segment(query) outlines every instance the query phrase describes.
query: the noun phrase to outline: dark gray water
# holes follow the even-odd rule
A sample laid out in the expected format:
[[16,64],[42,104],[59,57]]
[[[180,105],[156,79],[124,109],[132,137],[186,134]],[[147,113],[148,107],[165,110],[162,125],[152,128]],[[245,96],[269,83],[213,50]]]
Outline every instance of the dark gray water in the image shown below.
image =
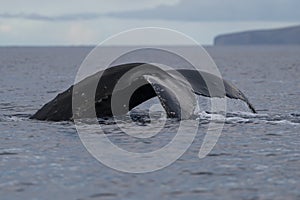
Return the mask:
[[[171,166],[155,172],[144,174],[128,174],[113,170],[100,163],[87,152],[80,141],[73,124],[66,122],[53,123],[29,120],[28,116],[33,113],[45,103],[72,84],[79,65],[91,48],[76,47],[54,48],[0,48],[0,111],[0,199],[157,199],[296,199],[300,199],[300,100],[300,46],[270,47],[208,47],[207,49],[218,65],[224,78],[231,81],[242,90],[259,111],[258,114],[251,114],[245,105],[240,102],[229,101],[229,110],[221,137],[211,153],[205,158],[200,160],[197,155],[207,126],[205,113],[199,114],[202,119],[196,139],[186,153]],[[126,140],[125,136],[115,133],[116,137],[114,141],[130,149],[135,149],[136,145],[133,140]],[[176,127],[178,122],[168,121],[169,128]],[[160,141],[169,140],[168,136],[161,135]],[[147,146],[159,146],[161,143],[151,143]],[[109,123],[106,128],[110,128]]]

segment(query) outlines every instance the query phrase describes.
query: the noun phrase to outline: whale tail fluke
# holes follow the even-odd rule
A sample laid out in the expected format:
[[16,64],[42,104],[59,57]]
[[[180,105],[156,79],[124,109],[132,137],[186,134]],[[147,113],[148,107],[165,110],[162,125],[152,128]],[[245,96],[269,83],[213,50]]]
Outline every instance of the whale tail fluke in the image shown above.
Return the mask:
[[[186,119],[190,117],[195,109],[196,105],[194,94],[210,97],[218,97],[222,98],[227,97],[235,99],[239,99],[245,102],[253,113],[257,113],[254,107],[240,90],[232,84],[215,75],[205,72],[184,69],[165,71],[156,66],[142,63],[131,63],[112,67],[88,77],[72,86],[65,91],[59,94],[52,100],[46,104],[29,118],[33,119],[53,121],[64,121],[71,120],[82,117],[86,118],[93,117],[92,111],[95,110],[97,117],[113,117],[113,95],[119,95],[122,100],[122,95],[127,94],[134,89],[132,95],[127,103],[128,105],[122,104],[120,108],[114,114],[123,115],[140,104],[152,98],[157,96],[166,112],[168,117]],[[83,92],[87,89],[91,88],[96,84],[97,87],[94,99],[82,97],[82,104],[78,104],[78,111],[83,112],[79,115],[73,113],[73,107],[72,103],[73,93],[79,93]],[[121,80],[120,87],[115,88]],[[98,73],[102,74],[101,79]]]

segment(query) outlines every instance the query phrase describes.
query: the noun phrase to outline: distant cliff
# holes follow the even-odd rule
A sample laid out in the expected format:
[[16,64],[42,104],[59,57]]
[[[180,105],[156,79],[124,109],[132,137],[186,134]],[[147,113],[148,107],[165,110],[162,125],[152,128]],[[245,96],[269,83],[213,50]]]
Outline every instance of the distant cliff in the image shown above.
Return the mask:
[[214,38],[214,45],[292,45],[296,44],[299,45],[300,43],[300,26],[293,26],[295,27],[290,27],[277,29],[263,30],[248,31],[236,33],[220,35]]

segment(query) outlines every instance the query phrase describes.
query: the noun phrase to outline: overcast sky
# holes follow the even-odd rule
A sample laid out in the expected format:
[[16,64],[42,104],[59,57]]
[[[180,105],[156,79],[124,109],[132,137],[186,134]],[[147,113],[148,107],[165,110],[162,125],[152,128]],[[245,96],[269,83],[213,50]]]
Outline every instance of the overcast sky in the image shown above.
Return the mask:
[[68,1],[54,0],[50,1],[36,0],[1,0],[0,13],[0,45],[92,45],[97,44],[108,37],[119,32],[132,28],[151,26],[169,28],[182,32],[192,37],[201,44],[212,44],[214,37],[219,34],[238,31],[266,28],[274,28],[300,24],[299,0],[253,0],[249,1],[243,0],[109,0],[76,0]]

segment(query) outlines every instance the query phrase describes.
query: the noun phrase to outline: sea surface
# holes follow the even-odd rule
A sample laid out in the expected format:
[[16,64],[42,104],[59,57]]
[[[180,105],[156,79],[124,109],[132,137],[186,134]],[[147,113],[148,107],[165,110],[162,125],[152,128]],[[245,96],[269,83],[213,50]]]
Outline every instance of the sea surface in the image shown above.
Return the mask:
[[[196,138],[188,150],[173,164],[160,170],[143,174],[136,174],[120,172],[105,166],[90,155],[81,142],[72,122],[48,122],[27,119],[30,115],[37,111],[41,106],[69,87],[74,81],[76,73],[81,63],[93,47],[0,47],[0,200],[31,199],[65,199],[150,199],[220,199],[224,200],[241,199],[249,200],[264,199],[300,199],[300,53],[300,46],[242,46],[230,47],[205,47],[217,64],[223,77],[233,83],[243,91],[259,112],[252,114],[244,103],[228,99],[228,111],[221,136],[212,151],[203,159],[197,158],[208,124],[210,114],[204,110],[199,113],[199,127]],[[170,138],[168,133],[177,127],[179,122],[175,120],[167,120],[168,130],[165,134],[160,134],[156,140],[151,140],[144,143],[128,138],[111,128],[112,124],[105,120],[102,124],[114,138],[115,144],[133,151],[138,147],[153,150],[168,142]],[[123,123],[123,128],[131,129],[132,123]],[[141,123],[141,132],[145,133],[143,127],[148,123]]]

